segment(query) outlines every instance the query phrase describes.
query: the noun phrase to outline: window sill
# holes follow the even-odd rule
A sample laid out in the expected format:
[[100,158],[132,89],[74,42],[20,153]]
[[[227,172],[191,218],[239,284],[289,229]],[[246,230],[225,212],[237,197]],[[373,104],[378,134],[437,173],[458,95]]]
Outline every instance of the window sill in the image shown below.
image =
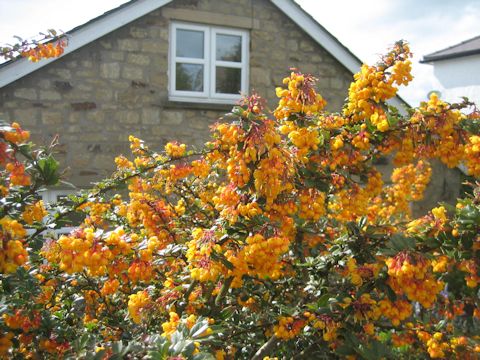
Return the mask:
[[203,110],[222,111],[227,112],[231,111],[235,103],[229,104],[214,103],[202,102],[191,102],[177,101],[169,100],[164,103],[163,107],[166,109],[182,109],[199,110]]

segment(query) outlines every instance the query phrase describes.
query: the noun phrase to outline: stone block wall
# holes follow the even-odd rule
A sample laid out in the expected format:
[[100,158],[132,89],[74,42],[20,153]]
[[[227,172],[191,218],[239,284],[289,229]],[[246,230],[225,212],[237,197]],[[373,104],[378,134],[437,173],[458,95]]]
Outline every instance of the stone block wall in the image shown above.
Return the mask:
[[60,143],[58,159],[67,168],[68,180],[82,188],[108,175],[114,167],[113,158],[120,153],[129,154],[127,135],[132,134],[143,139],[153,148],[160,149],[166,141],[174,139],[200,147],[207,138],[209,126],[229,110],[232,106],[168,102],[168,73],[169,23],[173,20],[188,21],[248,29],[250,33],[250,89],[266,97],[269,108],[275,109],[277,100],[273,91],[288,73],[291,66],[319,77],[319,89],[329,103],[329,110],[340,110],[353,75],[267,0],[175,0],[170,4],[147,15],[22,78],[0,90],[0,117],[10,121],[17,121],[32,132],[34,143],[47,144],[58,133]]

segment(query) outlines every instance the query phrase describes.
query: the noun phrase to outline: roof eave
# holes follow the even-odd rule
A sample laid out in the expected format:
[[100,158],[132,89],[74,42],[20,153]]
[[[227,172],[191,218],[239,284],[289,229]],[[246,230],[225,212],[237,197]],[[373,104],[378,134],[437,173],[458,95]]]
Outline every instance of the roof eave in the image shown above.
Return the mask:
[[420,60],[420,63],[429,64],[438,61],[454,59],[474,55],[480,54],[480,49],[474,49],[476,50],[465,51],[457,53],[452,54],[440,55],[428,55],[424,56],[422,60]]

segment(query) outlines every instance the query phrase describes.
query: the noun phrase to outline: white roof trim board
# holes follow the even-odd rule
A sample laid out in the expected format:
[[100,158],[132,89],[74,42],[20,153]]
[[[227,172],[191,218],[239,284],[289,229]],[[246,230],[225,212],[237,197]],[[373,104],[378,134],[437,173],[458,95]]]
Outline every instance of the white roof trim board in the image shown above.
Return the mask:
[[[0,88],[5,86],[80,48],[117,29],[173,1],[174,0],[137,0],[119,7],[110,13],[80,27],[69,36],[69,42],[63,55],[58,58],[52,58],[33,63],[25,59],[18,59],[0,68]],[[274,4],[287,16],[310,36],[353,74],[359,71],[362,62],[298,5],[292,0],[269,0]],[[401,109],[406,103],[396,96],[389,103]]]

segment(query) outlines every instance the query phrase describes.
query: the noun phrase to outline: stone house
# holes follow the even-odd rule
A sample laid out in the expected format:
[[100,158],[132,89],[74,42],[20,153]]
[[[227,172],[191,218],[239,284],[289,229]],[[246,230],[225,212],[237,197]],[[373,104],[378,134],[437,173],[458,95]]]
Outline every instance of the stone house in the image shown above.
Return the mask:
[[[82,188],[109,175],[114,166],[113,158],[120,153],[129,154],[128,135],[132,134],[146,141],[151,147],[160,149],[166,141],[176,140],[199,146],[208,136],[209,126],[230,110],[242,93],[256,91],[267,99],[267,105],[274,110],[277,101],[274,91],[292,66],[319,77],[319,90],[329,103],[328,110],[339,111],[346,96],[353,74],[359,70],[361,63],[350,51],[292,0],[133,0],[68,32],[68,45],[62,57],[33,63],[20,59],[0,65],[0,117],[8,121],[17,121],[30,130],[35,144],[47,144],[58,133],[60,142],[58,159],[68,170],[68,181]],[[400,109],[407,106],[399,97],[391,102]],[[45,196],[62,196],[62,189],[54,193]]]

